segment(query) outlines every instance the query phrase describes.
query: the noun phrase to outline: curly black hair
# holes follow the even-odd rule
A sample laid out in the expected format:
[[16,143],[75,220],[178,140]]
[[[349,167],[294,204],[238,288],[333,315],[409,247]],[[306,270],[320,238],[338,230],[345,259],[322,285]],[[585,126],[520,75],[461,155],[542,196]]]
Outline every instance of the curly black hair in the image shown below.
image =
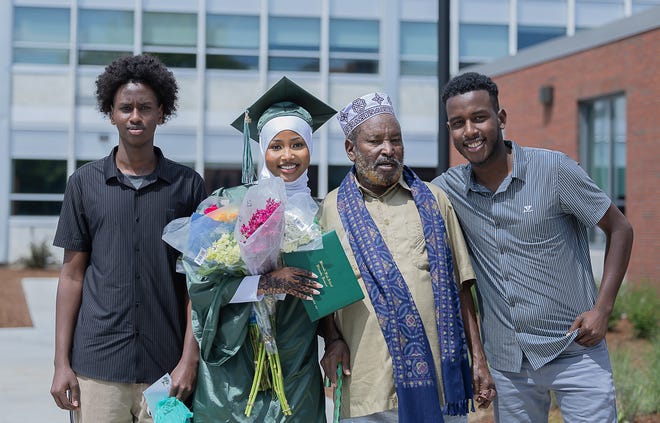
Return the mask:
[[118,89],[124,85],[131,82],[144,84],[150,87],[155,93],[159,102],[163,107],[163,123],[176,113],[178,96],[178,85],[173,74],[157,57],[146,54],[127,56],[116,59],[106,67],[104,72],[96,78],[96,92],[97,106],[100,112],[107,116],[111,113],[115,95]]
[[467,72],[451,79],[444,87],[442,95],[442,101],[445,106],[449,98],[469,92],[473,91],[484,90],[488,92],[493,106],[496,112],[499,111],[498,88],[491,78],[485,75],[474,72]]

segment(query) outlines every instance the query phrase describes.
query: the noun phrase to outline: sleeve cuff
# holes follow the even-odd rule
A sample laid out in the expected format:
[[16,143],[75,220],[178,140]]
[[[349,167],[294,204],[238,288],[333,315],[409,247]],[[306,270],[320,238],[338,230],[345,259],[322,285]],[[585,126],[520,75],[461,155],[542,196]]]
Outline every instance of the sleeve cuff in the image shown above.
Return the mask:
[[260,275],[252,275],[244,277],[231,300],[230,299],[230,303],[242,303],[262,301],[263,295],[257,295],[258,283],[259,283]]

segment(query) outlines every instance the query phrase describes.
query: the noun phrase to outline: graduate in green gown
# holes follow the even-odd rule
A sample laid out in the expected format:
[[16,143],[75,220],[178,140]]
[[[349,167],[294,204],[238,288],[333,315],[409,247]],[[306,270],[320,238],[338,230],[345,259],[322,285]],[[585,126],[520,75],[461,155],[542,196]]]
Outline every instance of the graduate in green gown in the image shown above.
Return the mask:
[[[193,401],[194,423],[227,422],[325,422],[325,401],[317,349],[317,322],[310,322],[302,303],[317,293],[320,287],[313,274],[298,268],[284,267],[262,275],[253,275],[242,278],[217,273],[206,277],[197,276],[189,263],[184,262],[188,276],[188,288],[192,306],[193,330],[200,347],[198,379]],[[284,181],[287,198],[295,196],[311,196],[307,174],[312,148],[312,133],[337,112],[286,78],[282,79],[251,106],[232,125],[249,135],[259,143],[264,165],[258,179],[281,177]],[[275,338],[280,359],[286,398],[292,414],[285,417],[280,401],[271,389],[258,392],[249,417],[244,415],[255,372],[255,353],[250,341],[248,327],[253,303],[272,293],[284,298],[276,303]],[[231,195],[231,187],[224,194]]]

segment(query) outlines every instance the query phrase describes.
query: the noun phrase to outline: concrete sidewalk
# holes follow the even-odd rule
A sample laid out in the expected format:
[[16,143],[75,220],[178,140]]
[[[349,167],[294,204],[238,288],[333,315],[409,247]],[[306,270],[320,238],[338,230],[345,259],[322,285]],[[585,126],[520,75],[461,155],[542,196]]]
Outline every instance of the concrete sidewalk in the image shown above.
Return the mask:
[[[27,278],[21,281],[33,323],[32,328],[0,328],[0,423],[69,423],[69,413],[56,406],[49,392],[52,383],[55,330],[55,306],[57,278]],[[332,421],[332,403],[329,399],[326,404],[326,413],[328,421]]]
[[13,423],[17,422],[34,423],[69,423],[69,414],[56,406],[49,392],[52,380],[53,368],[55,313],[55,303],[57,282],[57,278],[25,278],[22,282],[33,325],[31,328],[0,328],[0,413],[0,423]]

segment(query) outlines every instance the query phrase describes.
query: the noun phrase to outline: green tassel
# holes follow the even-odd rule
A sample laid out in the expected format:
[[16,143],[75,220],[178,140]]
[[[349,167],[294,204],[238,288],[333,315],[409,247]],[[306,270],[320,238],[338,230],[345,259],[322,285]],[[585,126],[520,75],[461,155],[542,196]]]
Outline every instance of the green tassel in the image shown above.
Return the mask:
[[244,119],[244,125],[243,129],[244,139],[243,160],[242,167],[242,184],[250,184],[254,182],[255,178],[255,170],[254,163],[252,157],[250,142],[250,134],[249,125],[251,120],[249,116],[249,111],[246,109]]

